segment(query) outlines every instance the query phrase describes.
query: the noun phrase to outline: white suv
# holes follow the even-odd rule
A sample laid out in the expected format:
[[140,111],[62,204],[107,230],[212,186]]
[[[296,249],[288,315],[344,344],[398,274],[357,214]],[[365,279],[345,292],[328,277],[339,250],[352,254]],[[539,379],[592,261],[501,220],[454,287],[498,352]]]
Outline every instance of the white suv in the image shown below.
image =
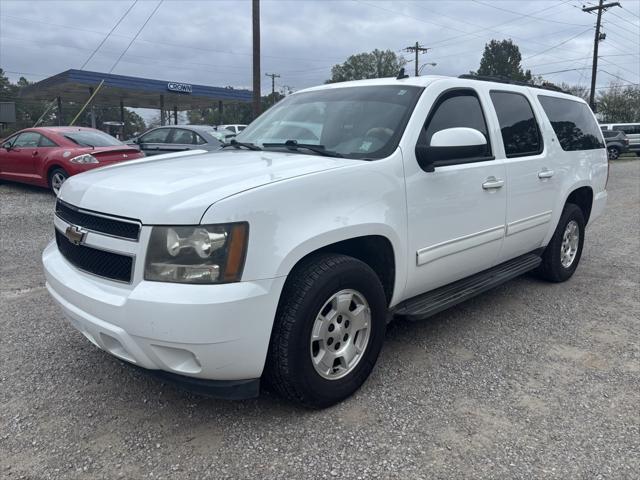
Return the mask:
[[585,101],[556,91],[462,78],[422,77],[369,80],[319,86],[292,94],[259,117],[223,151],[171,158],[154,157],[96,170],[68,179],[60,193],[54,218],[56,239],[42,253],[48,288],[74,326],[95,345],[121,359],[230,399],[256,396],[261,381],[289,399],[314,407],[326,407],[352,394],[369,376],[382,346],[387,322],[396,314],[419,320],[532,269],[551,282],[570,279],[580,261],[586,224],[602,213],[607,197],[608,160],[600,128]]

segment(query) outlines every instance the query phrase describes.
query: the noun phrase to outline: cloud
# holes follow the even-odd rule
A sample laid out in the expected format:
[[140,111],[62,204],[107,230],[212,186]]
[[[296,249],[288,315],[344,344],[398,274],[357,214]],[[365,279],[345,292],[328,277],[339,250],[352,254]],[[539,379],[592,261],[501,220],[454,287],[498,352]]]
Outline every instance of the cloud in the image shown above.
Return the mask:
[[[428,1],[325,0],[307,1],[263,1],[261,5],[262,73],[280,73],[278,83],[299,89],[321,83],[330,76],[331,65],[342,62],[351,54],[378,49],[390,49],[402,54],[402,48],[417,42],[433,49],[420,57],[421,63],[437,62],[437,67],[427,67],[429,73],[455,75],[477,69],[485,43],[492,39],[512,38],[520,47],[525,67],[554,81],[587,84],[590,78],[594,16],[585,13],[568,1]],[[251,1],[174,1],[166,0],[115,69],[114,73],[217,86],[251,87]],[[31,1],[0,0],[0,65],[14,80],[22,76],[35,81],[71,68],[79,68],[131,4],[131,1]],[[617,76],[634,83],[639,81],[640,2],[621,1],[624,6],[604,14],[604,29],[608,38],[600,44],[601,68],[610,73],[599,73],[598,84],[604,85]],[[139,1],[87,66],[87,70],[108,71],[156,5],[157,0]],[[269,79],[263,78],[263,92],[270,88]]]

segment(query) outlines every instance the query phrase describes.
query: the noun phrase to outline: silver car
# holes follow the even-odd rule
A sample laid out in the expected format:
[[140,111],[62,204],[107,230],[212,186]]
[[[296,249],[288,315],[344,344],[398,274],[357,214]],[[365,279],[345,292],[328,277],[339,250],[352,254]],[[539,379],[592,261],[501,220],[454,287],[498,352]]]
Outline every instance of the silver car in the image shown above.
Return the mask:
[[212,127],[205,125],[173,125],[154,128],[137,137],[132,138],[125,143],[136,146],[148,156],[153,155],[198,149],[211,151],[221,149],[224,139]]

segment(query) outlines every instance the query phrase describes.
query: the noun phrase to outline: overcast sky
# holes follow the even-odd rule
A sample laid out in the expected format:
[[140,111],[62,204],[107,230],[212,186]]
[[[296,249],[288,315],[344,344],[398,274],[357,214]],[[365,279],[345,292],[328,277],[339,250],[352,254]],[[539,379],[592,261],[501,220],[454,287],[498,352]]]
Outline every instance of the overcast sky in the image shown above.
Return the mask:
[[[412,55],[401,51],[417,41],[433,49],[420,57],[420,64],[436,61],[437,67],[426,66],[423,72],[444,75],[456,75],[477,69],[485,43],[492,39],[512,38],[520,48],[524,66],[552,81],[588,85],[596,16],[581,11],[584,2],[580,0],[530,1],[458,0],[454,1],[300,0],[292,1],[262,0],[261,7],[263,93],[270,90],[270,81],[263,73],[278,73],[277,86],[289,85],[296,90],[324,82],[330,75],[331,65],[342,62],[351,54],[379,49],[390,49],[412,60]],[[114,69],[115,73],[197,84],[251,88],[251,0],[221,1],[165,0]],[[79,68],[132,4],[134,0],[39,0],[0,0],[0,65],[14,81],[21,76],[37,81],[70,68]],[[618,76],[622,83],[640,83],[640,1],[620,0],[622,8],[613,8],[603,15],[603,24],[607,39],[600,44],[601,60],[597,86],[606,86]],[[108,72],[158,4],[160,0],[139,0],[87,65],[86,70]]]

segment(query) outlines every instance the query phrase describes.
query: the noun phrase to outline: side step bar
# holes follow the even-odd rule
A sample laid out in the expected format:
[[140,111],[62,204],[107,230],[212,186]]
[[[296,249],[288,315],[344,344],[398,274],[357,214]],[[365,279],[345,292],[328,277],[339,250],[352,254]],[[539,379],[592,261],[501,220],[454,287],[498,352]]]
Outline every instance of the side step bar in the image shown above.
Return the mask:
[[460,280],[407,300],[399,304],[391,310],[391,314],[405,317],[411,320],[421,320],[440,312],[452,306],[462,302],[518,276],[536,268],[541,262],[541,258],[533,252],[516,258],[474,275]]

